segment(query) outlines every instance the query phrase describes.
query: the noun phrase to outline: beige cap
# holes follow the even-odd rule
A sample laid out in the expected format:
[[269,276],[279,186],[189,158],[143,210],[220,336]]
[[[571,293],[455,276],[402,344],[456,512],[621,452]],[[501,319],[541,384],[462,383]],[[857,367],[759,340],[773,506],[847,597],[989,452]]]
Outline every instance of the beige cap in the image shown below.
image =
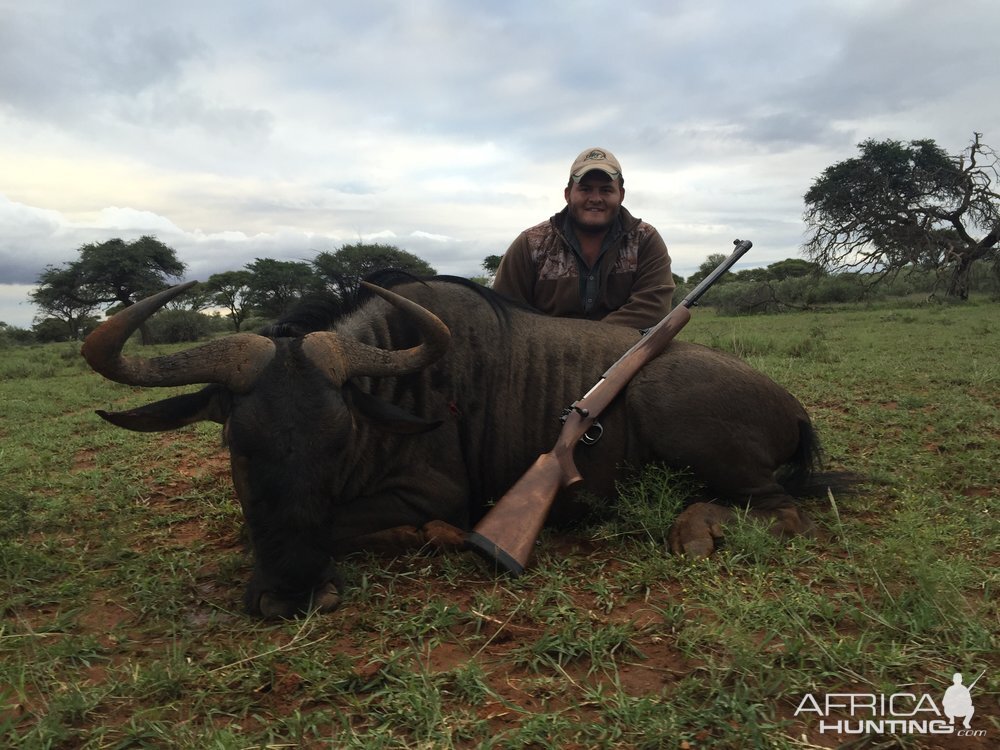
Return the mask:
[[599,170],[604,172],[614,179],[621,177],[621,167],[615,156],[609,150],[598,148],[589,148],[581,152],[574,162],[571,168],[570,178],[575,182],[580,182],[584,175],[593,170]]

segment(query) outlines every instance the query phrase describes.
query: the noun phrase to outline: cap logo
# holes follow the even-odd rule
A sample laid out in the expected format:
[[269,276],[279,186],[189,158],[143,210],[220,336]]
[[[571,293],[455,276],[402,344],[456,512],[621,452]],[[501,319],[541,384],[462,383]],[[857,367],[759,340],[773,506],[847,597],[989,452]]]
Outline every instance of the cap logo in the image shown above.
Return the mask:
[[579,183],[587,172],[598,170],[605,173],[613,179],[621,179],[621,168],[613,154],[601,148],[593,148],[582,151],[573,163],[570,170],[570,177],[572,181]]

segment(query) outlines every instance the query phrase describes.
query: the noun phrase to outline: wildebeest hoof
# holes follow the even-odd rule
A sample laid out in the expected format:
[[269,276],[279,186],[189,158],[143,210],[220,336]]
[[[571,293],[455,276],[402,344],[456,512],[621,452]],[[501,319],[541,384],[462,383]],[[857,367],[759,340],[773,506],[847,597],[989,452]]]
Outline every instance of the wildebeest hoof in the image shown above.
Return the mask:
[[333,581],[328,581],[322,585],[313,593],[312,604],[312,608],[318,612],[323,613],[330,612],[336,609],[340,604],[342,599],[340,591],[337,585]]
[[670,530],[668,540],[670,551],[675,554],[688,556],[696,559],[709,557],[716,549],[716,541],[723,538],[723,523],[731,519],[733,512],[731,508],[712,503],[699,502],[691,505],[678,516]]
[[257,601],[255,614],[258,614],[265,619],[290,619],[295,617],[298,613],[299,609],[297,601],[289,598],[281,597],[274,593],[270,592],[262,592]]
[[768,512],[772,519],[770,530],[775,536],[790,537],[803,535],[810,536],[814,528],[811,518],[802,510],[794,506],[786,506]]
[[438,520],[427,522],[421,529],[427,544],[438,549],[447,549],[462,548],[464,544],[466,533],[451,524]]

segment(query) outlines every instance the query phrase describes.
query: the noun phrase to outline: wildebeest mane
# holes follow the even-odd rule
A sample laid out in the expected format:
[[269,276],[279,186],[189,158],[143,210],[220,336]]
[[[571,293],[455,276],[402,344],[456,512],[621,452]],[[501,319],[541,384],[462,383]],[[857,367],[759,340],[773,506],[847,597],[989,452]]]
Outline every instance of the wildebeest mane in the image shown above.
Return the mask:
[[[374,295],[366,289],[360,286],[349,298],[345,298],[328,289],[307,294],[283,312],[277,320],[261,329],[260,333],[271,338],[288,337],[301,337],[310,332],[328,330],[339,320],[358,309],[364,301]],[[362,279],[383,287],[403,281],[420,280],[414,276],[403,271],[391,268],[374,271]]]
[[[357,310],[375,295],[363,286],[359,286],[358,291],[349,299],[344,299],[328,290],[307,295],[287,310],[274,322],[262,328],[260,334],[271,338],[288,337],[300,337],[312,332],[330,329],[341,319]],[[384,288],[390,288],[405,283],[423,283],[438,281],[461,286],[474,292],[486,302],[501,321],[506,322],[508,310],[512,307],[524,307],[485,286],[466,278],[452,275],[437,275],[429,277],[419,277],[399,269],[388,268],[375,271],[366,275],[363,280]]]
[[259,333],[270,338],[301,337],[311,332],[329,329],[334,321],[343,316],[345,305],[339,297],[330,291],[310,294],[300,300],[287,310],[274,322],[260,329]]
[[[374,272],[365,277],[365,281],[386,288],[390,288],[401,283],[412,282],[424,283],[434,281],[439,281],[458,285],[473,291],[487,302],[498,316],[505,317],[506,309],[515,303],[489,288],[481,284],[464,277],[443,274],[426,277],[419,277],[404,271],[390,268]],[[359,298],[359,304],[373,294],[362,286]]]

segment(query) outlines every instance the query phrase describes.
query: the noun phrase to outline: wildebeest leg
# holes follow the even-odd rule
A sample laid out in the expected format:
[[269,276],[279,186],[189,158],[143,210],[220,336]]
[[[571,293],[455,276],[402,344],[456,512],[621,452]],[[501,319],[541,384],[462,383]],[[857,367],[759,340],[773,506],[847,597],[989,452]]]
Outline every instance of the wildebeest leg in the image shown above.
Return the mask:
[[[450,467],[447,472],[425,464],[409,472],[406,467],[397,475],[386,477],[374,492],[336,510],[330,524],[333,535],[331,542],[334,553],[340,555],[356,551],[367,551],[390,555],[427,547],[446,548],[461,546],[464,538],[461,528],[467,528],[469,523],[468,488],[459,469]],[[414,482],[412,475],[420,475],[421,481]]]
[[394,555],[413,550],[423,549],[442,550],[462,548],[465,536],[465,532],[455,526],[444,521],[433,520],[419,528],[411,525],[393,527],[346,540],[338,544],[338,553],[345,554],[357,551],[366,551],[384,555]]
[[694,558],[708,557],[715,550],[716,540],[724,538],[723,524],[735,516],[732,508],[714,503],[697,502],[685,509],[675,520],[670,530],[668,540],[670,551],[676,554],[684,554]]
[[751,516],[762,519],[770,520],[770,531],[776,535],[788,537],[803,535],[808,535],[812,530],[814,525],[811,519],[795,498],[788,495],[779,495],[757,500],[751,499],[749,506]]
[[691,468],[695,476],[705,482],[709,491],[721,501],[716,503],[694,503],[678,516],[670,533],[670,547],[673,552],[699,557],[711,555],[723,533],[723,526],[733,518],[733,508],[746,507],[753,517],[765,521],[775,535],[790,536],[805,533],[812,525],[787,490],[775,480],[775,471],[795,456],[799,429],[796,421],[789,419],[782,424],[773,419],[770,432],[759,428],[753,424],[741,424],[737,421],[707,420],[700,441],[693,440],[667,447],[661,455],[669,456],[674,466]]
[[[734,507],[715,503],[697,502],[685,509],[675,520],[669,534],[668,542],[671,552],[696,558],[707,557],[715,550],[718,541],[724,537],[724,526],[735,518],[736,512]],[[813,525],[807,514],[799,507],[794,499],[784,494],[778,494],[755,501],[752,497],[747,507],[750,516],[768,523],[770,532],[778,536],[787,537],[808,534]]]
[[645,461],[657,460],[679,469],[688,468],[722,503],[694,503],[677,518],[669,538],[672,551],[702,556],[712,553],[734,511],[725,506],[749,506],[753,515],[767,519],[777,534],[800,534],[810,526],[785,488],[775,481],[775,471],[786,463],[805,471],[817,449],[804,407],[782,387],[725,353],[695,347],[674,345],[666,354],[651,361],[630,383],[627,393],[628,412],[638,436],[633,448]]
[[696,475],[706,478],[709,489],[723,502],[696,502],[684,510],[675,521],[668,539],[671,552],[705,558],[716,549],[716,541],[722,538],[725,524],[733,519],[736,508],[745,507],[751,516],[768,524],[770,531],[779,536],[793,536],[805,533],[811,528],[811,523],[796,501],[774,477],[775,467],[782,462],[773,457],[791,455],[791,449],[779,450],[763,441],[728,442],[720,435],[716,444],[719,451],[713,458],[713,463],[696,466]]

